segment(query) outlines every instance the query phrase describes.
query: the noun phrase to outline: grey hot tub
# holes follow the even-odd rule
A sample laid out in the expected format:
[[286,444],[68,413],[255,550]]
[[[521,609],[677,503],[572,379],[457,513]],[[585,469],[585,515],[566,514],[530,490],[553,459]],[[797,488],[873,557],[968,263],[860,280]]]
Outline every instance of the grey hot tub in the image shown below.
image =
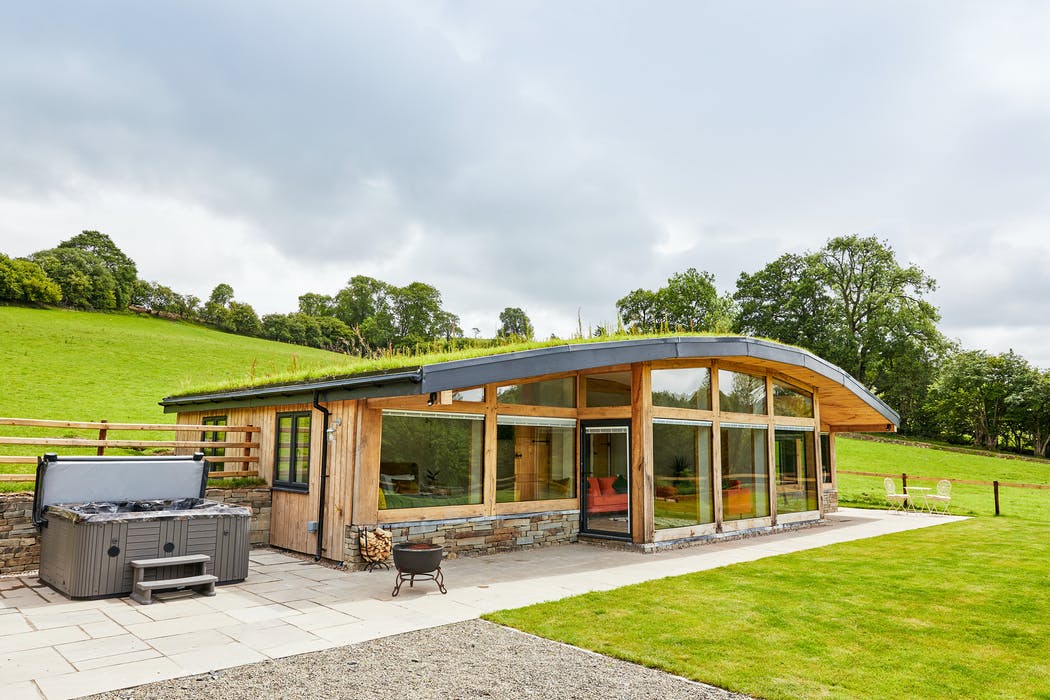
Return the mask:
[[[208,465],[200,454],[189,457],[70,457],[47,454],[38,461],[33,517],[40,530],[40,579],[71,598],[91,598],[126,594],[132,591],[132,561],[207,553],[211,558],[205,572],[216,575],[220,584],[245,580],[248,568],[250,509],[202,499],[207,482]],[[145,580],[174,579],[201,573],[195,565],[152,568],[145,573]]]

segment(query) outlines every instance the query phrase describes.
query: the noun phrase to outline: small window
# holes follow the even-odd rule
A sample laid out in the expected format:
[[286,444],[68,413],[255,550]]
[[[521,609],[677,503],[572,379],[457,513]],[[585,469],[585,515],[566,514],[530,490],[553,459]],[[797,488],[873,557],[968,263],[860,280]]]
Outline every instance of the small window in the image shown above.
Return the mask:
[[274,487],[304,491],[308,490],[309,476],[311,429],[311,412],[281,413],[277,414],[277,431],[275,457]]
[[779,416],[811,418],[814,416],[812,395],[785,383],[775,380],[773,384],[774,398],[774,413]]
[[651,374],[652,394],[653,405],[667,407],[704,410],[711,410],[710,369],[705,367],[697,368],[653,370]]
[[[203,431],[201,435],[201,441],[206,442],[226,442],[226,431]],[[202,419],[201,424],[208,426],[228,426],[227,416],[223,415],[221,416],[207,416]],[[225,456],[225,447],[206,447],[201,450],[206,457],[221,457]],[[220,461],[211,463],[211,471],[223,471],[223,463]]]
[[586,406],[591,408],[602,407],[629,406],[631,402],[631,375],[629,371],[585,375],[586,395]]
[[827,433],[820,433],[821,459],[821,465],[822,479],[823,483],[830,486],[832,482],[831,457],[830,435]]
[[454,390],[452,397],[453,401],[476,402],[483,403],[485,400],[485,387],[478,387],[476,388]]
[[720,412],[729,412],[759,414],[765,414],[767,410],[766,389],[766,381],[764,377],[720,369],[718,373],[720,404]]
[[497,389],[497,402],[504,404],[512,404],[572,408],[576,407],[575,384],[575,377],[568,377],[560,379],[545,380],[523,384],[502,386]]

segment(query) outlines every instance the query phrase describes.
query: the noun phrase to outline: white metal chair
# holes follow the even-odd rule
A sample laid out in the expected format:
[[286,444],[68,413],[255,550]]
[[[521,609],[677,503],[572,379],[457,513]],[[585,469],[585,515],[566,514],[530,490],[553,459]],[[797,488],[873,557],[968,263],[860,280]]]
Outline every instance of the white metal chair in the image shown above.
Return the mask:
[[892,510],[904,512],[907,504],[908,496],[904,493],[897,493],[895,489],[895,484],[892,478],[886,477],[884,482],[886,493],[886,498]]
[[948,480],[941,480],[937,482],[936,493],[926,494],[924,497],[928,509],[932,512],[944,514],[949,514],[949,508],[951,496],[952,483]]

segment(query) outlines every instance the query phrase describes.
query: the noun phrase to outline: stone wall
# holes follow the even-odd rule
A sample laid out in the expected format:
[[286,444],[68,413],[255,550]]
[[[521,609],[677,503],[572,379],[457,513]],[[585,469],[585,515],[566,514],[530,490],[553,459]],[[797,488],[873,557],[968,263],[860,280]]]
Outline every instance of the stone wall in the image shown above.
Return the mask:
[[15,573],[37,569],[39,560],[39,546],[37,530],[32,521],[33,492],[20,492],[18,493],[0,493],[0,574]]
[[838,511],[838,491],[835,489],[827,489],[826,487],[823,493],[824,501],[824,513],[830,513]]
[[[392,523],[380,526],[392,533],[395,544],[404,542],[442,544],[448,557],[469,556],[570,543],[577,540],[579,525],[579,510],[550,512],[516,515],[463,518],[432,521]],[[344,560],[349,567],[360,568],[366,563],[360,556],[356,526],[347,526],[344,543]]]
[[249,506],[252,510],[250,529],[250,545],[268,545],[270,541],[270,530],[272,506],[271,490],[267,487],[247,487],[230,489],[210,488],[206,490],[206,498],[234,505]]
[[[39,565],[39,547],[38,532],[32,522],[33,492],[14,493],[0,493],[0,574],[17,573],[36,570]],[[271,512],[271,497],[269,488],[207,489],[206,498],[231,504],[250,506],[252,510],[250,529],[250,542],[254,545],[265,545],[269,543],[269,536]]]

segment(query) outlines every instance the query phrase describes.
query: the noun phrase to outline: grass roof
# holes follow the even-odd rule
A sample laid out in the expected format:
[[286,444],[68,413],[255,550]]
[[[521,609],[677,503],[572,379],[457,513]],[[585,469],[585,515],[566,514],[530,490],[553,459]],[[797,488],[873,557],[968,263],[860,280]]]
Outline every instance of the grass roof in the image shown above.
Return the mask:
[[398,351],[386,352],[375,358],[364,358],[348,355],[344,361],[302,370],[281,372],[257,376],[249,375],[185,387],[173,394],[171,398],[243,389],[290,385],[303,382],[311,382],[353,377],[370,374],[417,369],[427,365],[557,346],[616,341],[682,337],[740,337],[734,334],[674,332],[649,334],[625,333],[588,338],[560,339],[516,342],[418,354]]

